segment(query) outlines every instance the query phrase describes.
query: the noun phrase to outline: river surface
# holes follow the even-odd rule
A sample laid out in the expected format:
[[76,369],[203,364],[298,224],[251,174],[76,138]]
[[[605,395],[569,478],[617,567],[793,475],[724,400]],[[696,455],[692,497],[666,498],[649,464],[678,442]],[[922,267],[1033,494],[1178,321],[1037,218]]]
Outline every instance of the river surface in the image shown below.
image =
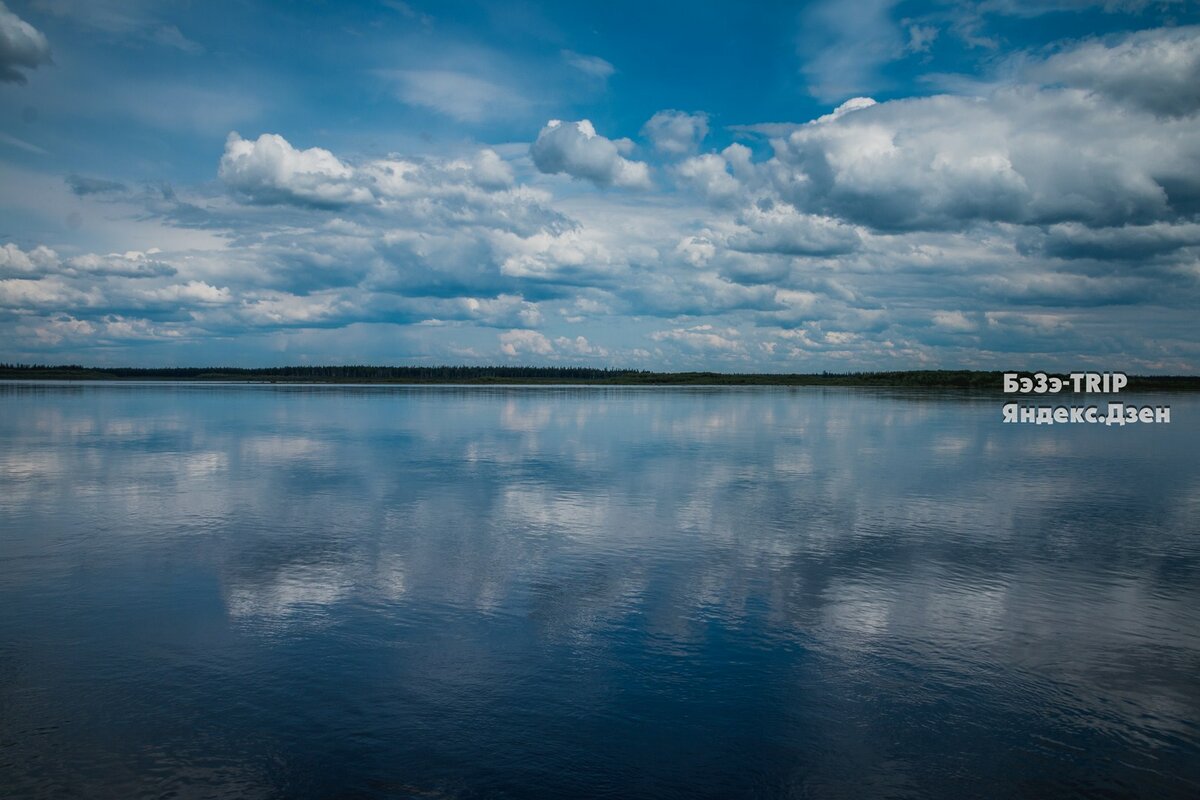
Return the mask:
[[1003,425],[1000,396],[842,389],[464,388],[0,383],[0,796],[16,798],[729,798],[1200,797],[1200,397],[1178,394],[1139,398],[1172,409],[1170,425]]

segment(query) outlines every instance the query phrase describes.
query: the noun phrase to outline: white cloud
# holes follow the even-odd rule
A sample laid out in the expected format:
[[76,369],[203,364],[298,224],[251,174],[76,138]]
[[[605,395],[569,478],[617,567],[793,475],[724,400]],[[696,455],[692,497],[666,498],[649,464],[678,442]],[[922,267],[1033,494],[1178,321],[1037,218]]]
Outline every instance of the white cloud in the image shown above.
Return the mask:
[[[833,121],[849,113],[872,107],[878,103],[873,98],[867,97],[853,97],[840,104],[830,113],[819,117],[810,124],[815,124]],[[783,134],[785,136],[796,130],[802,129],[799,125]]]
[[555,338],[554,343],[559,352],[568,355],[596,357],[606,357],[610,354],[606,348],[591,344],[586,337],[580,335],[573,338],[563,336]]
[[684,160],[671,169],[671,173],[679,183],[688,187],[710,202],[717,204],[726,204],[737,198],[741,193],[741,184],[728,172],[726,160],[718,155],[709,153]]
[[984,315],[987,326],[993,330],[1006,328],[1039,335],[1050,336],[1061,334],[1069,331],[1072,327],[1072,323],[1068,315],[1060,313],[1029,313],[1009,311],[1002,312],[988,312]]
[[[256,205],[288,205],[319,210],[338,209],[343,216],[368,207],[408,221],[386,234],[388,247],[416,242],[404,231],[411,226],[427,246],[451,228],[460,232],[474,228],[493,228],[528,235],[558,224],[561,217],[543,206],[550,196],[540,190],[516,185],[511,165],[488,147],[466,157],[453,159],[411,159],[393,155],[352,166],[327,151],[316,147],[300,151],[277,134],[264,134],[255,141],[245,140],[231,133],[218,172],[223,182],[242,200]],[[355,258],[364,255],[357,243],[379,223],[373,219],[353,222],[341,218],[338,229],[326,227],[321,239],[356,246]],[[295,232],[288,233],[289,242],[297,240]]]
[[24,69],[35,69],[40,65],[50,63],[51,59],[50,47],[45,35],[7,8],[4,3],[0,1],[0,82],[26,83],[26,76],[19,70]]
[[150,300],[186,303],[213,304],[224,304],[232,301],[231,291],[226,287],[217,287],[199,280],[193,280],[183,284],[177,284],[155,290],[145,292],[143,296]]
[[0,250],[0,277],[26,277],[36,275],[47,274],[57,269],[59,265],[59,260],[56,252],[50,248],[40,245],[27,252],[12,243],[6,243]]
[[540,132],[530,151],[535,164],[540,171],[551,174],[562,173],[590,181],[601,187],[614,186],[624,188],[649,189],[651,185],[647,164],[623,158],[618,143],[597,134],[589,119],[575,122],[565,122],[551,119]]
[[728,245],[731,249],[755,253],[774,253],[793,256],[827,256],[850,252],[859,246],[860,237],[854,228],[832,218],[801,213],[788,204],[778,203],[765,209],[754,205],[744,211],[739,220],[744,229],[729,238]]
[[1059,53],[1029,69],[1029,76],[1037,80],[1087,89],[1117,101],[1158,114],[1177,117],[1191,115],[1200,109],[1200,25],[1168,29],[1149,30],[1103,40],[1090,40]]
[[739,333],[735,328],[717,329],[709,324],[652,332],[649,337],[655,342],[674,342],[696,351],[738,352],[744,348],[738,339]]
[[1076,221],[1095,226],[1147,222],[1186,214],[1200,202],[1200,129],[1185,121],[1129,113],[1081,90],[1012,87],[979,98],[942,95],[877,104],[802,127],[773,142],[776,158],[763,167],[781,196],[802,210],[830,215],[885,230],[954,228],[979,220],[1032,224]]
[[949,311],[947,312],[935,312],[932,318],[935,327],[945,331],[957,333],[974,331],[978,326],[961,311]]
[[353,170],[328,151],[317,147],[297,151],[284,137],[274,134],[262,134],[256,141],[248,141],[235,132],[228,135],[218,174],[225,184],[255,202],[268,203],[296,202],[329,207],[372,201],[372,195],[368,190],[353,183]]
[[501,350],[506,356],[515,357],[522,354],[548,355],[554,352],[554,347],[548,338],[538,331],[526,329],[514,329],[498,335],[501,346]]
[[58,311],[67,308],[77,309],[103,306],[105,299],[97,287],[77,288],[58,276],[41,279],[16,279],[0,280],[0,307],[14,309],[46,309]]
[[351,302],[332,292],[326,292],[300,296],[283,293],[276,293],[244,303],[238,310],[239,315],[250,324],[268,326],[310,325],[317,324],[333,319],[343,319],[354,314],[355,310]]
[[81,320],[66,314],[57,314],[29,326],[23,326],[22,333],[32,336],[39,341],[52,346],[60,343],[65,340],[85,339],[95,334],[97,327],[85,320]]
[[686,236],[680,239],[674,251],[681,256],[687,264],[698,268],[707,265],[717,255],[717,247],[712,236]]
[[153,257],[154,253],[145,253],[138,251],[128,251],[122,254],[115,253],[106,255],[86,254],[69,259],[63,266],[63,272],[70,275],[111,276],[130,278],[150,278],[174,275],[178,271],[173,266]]
[[775,301],[791,312],[812,312],[821,300],[822,296],[810,291],[801,291],[785,289],[780,289],[775,292]]
[[105,339],[151,341],[178,339],[184,332],[178,326],[170,325],[159,325],[145,319],[127,318],[120,315],[106,315],[95,327],[95,334],[99,337]]
[[9,243],[0,248],[0,277],[24,277],[39,278],[52,275],[59,275],[71,277],[96,277],[153,278],[173,275],[177,272],[173,266],[153,257],[158,251],[152,248],[150,252],[129,251],[121,254],[114,253],[105,255],[90,253],[64,260],[53,250],[41,244],[26,253],[14,244]]
[[671,156],[679,156],[694,152],[708,133],[708,116],[703,113],[691,113],[675,110],[665,110],[655,113],[642,129],[641,134],[650,139],[656,150]]
[[496,190],[511,187],[514,181],[514,176],[511,166],[506,162],[492,149],[483,149],[475,156],[471,168],[471,176],[474,183],[484,188]]
[[605,245],[597,240],[594,232],[572,229],[560,232],[544,231],[523,237],[509,232],[495,232],[491,237],[493,250],[500,261],[502,274],[521,278],[554,278],[565,274],[604,273],[612,263],[613,256]]
[[501,326],[510,326],[515,322],[525,326],[535,326],[541,324],[542,316],[536,304],[525,301],[521,296],[502,294],[494,298],[477,298],[473,297],[457,298],[454,302],[462,308],[462,313],[468,318],[483,324]]

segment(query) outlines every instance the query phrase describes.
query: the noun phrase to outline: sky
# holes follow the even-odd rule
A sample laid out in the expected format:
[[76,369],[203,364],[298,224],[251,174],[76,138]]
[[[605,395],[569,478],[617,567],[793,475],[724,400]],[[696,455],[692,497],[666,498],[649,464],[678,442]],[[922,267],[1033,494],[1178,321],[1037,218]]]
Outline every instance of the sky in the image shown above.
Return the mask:
[[807,3],[604,2],[3,0],[0,4],[0,362],[134,366],[336,364],[546,364],[665,370],[793,372],[916,369],[1097,369],[1144,373],[1200,373],[1200,3],[1068,0],[941,2],[835,0]]

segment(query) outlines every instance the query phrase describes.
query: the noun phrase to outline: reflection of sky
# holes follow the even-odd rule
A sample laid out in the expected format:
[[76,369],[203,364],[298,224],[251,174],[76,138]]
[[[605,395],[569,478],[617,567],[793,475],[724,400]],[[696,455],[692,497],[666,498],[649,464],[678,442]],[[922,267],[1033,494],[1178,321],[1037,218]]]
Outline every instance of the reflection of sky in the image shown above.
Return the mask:
[[[263,669],[334,692],[297,664],[312,662],[345,671],[346,692],[402,686],[406,724],[435,724],[413,709],[449,709],[517,736],[522,724],[564,725],[562,702],[593,720],[573,735],[638,714],[678,724],[680,703],[697,703],[730,730],[728,748],[756,745],[803,764],[826,745],[877,786],[929,785],[916,766],[921,745],[892,743],[889,725],[914,737],[933,718],[979,749],[1049,737],[1066,749],[1108,747],[1137,768],[1161,770],[1147,785],[1169,795],[1197,776],[1200,640],[1200,491],[1195,398],[1174,396],[1172,426],[1125,428],[1001,426],[998,402],[846,391],[587,389],[429,389],[262,387],[86,387],[57,394],[0,386],[0,520],[4,521],[0,669],[18,684],[43,670],[63,684],[92,659],[118,655],[128,669],[163,660],[243,684]],[[387,704],[358,710],[361,725],[398,724]],[[741,733],[725,702],[768,716]],[[5,690],[16,723],[0,726],[6,740],[32,707]],[[806,780],[837,795],[838,780],[813,762]],[[845,740],[856,724],[866,738]]]

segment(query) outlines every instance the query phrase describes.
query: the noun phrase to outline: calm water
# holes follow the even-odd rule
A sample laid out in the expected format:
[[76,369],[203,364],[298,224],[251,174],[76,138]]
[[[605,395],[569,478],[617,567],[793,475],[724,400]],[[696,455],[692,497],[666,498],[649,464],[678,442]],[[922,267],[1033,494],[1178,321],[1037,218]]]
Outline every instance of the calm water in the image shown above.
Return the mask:
[[1119,427],[1001,425],[1000,399],[842,390],[507,389],[0,384],[0,793],[7,797],[301,798],[1200,797],[1200,397],[1170,396],[1172,424]]

